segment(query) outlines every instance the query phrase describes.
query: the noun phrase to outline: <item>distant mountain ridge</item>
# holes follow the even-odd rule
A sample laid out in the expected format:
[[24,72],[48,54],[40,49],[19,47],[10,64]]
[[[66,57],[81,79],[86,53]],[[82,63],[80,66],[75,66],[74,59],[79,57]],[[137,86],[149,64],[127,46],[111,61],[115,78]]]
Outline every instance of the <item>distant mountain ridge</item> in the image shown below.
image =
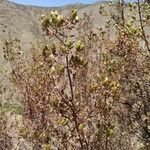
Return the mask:
[[0,42],[5,39],[6,36],[7,38],[8,33],[13,35],[19,38],[24,42],[29,41],[33,42],[31,41],[39,40],[43,38],[43,33],[41,29],[40,18],[41,14],[43,14],[47,15],[51,9],[52,10],[56,9],[58,10],[64,14],[67,15],[71,10],[71,9],[75,8],[79,10],[79,13],[84,14],[82,13],[93,11],[93,15],[94,14],[97,6],[97,4],[92,4],[90,5],[86,4],[86,5],[78,3],[76,4],[66,5],[62,7],[45,7],[31,6],[19,4],[14,3],[7,0],[0,0]]
[[[19,4],[5,0],[0,0],[0,27],[1,25],[0,32],[0,39],[1,37],[2,31],[8,31],[12,32],[24,29],[24,25],[27,30],[31,30],[32,27],[32,32],[36,34],[37,32],[40,36],[41,34],[39,23],[39,19],[41,14],[47,14],[50,10],[55,9],[62,11],[69,10],[70,10],[75,7],[78,9],[82,8],[89,5],[80,4],[74,5],[68,5],[61,7],[45,7],[31,6]],[[31,21],[32,23],[32,25],[31,26]],[[23,20],[22,21],[22,22],[19,21]],[[4,35],[3,33],[2,37]],[[32,26],[33,25],[34,25],[34,27]],[[15,23],[14,21],[15,19]]]

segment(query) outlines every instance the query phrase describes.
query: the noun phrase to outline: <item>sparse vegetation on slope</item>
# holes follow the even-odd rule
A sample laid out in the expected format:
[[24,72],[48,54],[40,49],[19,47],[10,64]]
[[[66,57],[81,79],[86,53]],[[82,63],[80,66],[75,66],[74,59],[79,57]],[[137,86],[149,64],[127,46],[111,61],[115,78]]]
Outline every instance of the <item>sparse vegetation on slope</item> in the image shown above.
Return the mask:
[[[108,18],[105,23],[104,27],[96,27],[92,25],[93,17],[88,14],[80,15],[76,9],[72,9],[69,15],[65,16],[59,11],[51,11],[48,16],[44,15],[41,16],[41,24],[43,31],[47,37],[51,39],[50,43],[38,47],[33,45],[31,49],[31,58],[30,62],[26,62],[26,58],[24,54],[21,50],[20,41],[13,38],[5,41],[4,48],[4,59],[10,63],[12,72],[9,76],[10,81],[12,82],[19,92],[22,107],[18,105],[13,113],[20,112],[23,118],[18,129],[19,138],[27,141],[31,145],[31,149],[40,150],[57,150],[61,149],[72,150],[141,150],[148,150],[150,145],[150,61],[149,40],[145,29],[149,27],[149,5],[142,3],[130,3],[126,5],[122,2],[117,5],[116,4],[102,5],[99,6],[99,17],[105,16]],[[115,27],[115,38],[111,37],[111,26]],[[106,11],[107,7],[115,9],[117,11]],[[2,132],[2,139],[6,138]],[[129,15],[124,14],[128,10]],[[5,118],[0,118],[3,122]]]

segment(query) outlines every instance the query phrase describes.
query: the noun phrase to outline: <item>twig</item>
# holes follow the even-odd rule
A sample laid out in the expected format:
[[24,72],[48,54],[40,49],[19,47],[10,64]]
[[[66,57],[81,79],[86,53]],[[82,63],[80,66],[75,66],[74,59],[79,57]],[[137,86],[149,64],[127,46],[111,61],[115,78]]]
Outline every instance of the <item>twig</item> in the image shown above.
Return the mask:
[[142,18],[141,8],[140,4],[140,0],[136,0],[138,1],[138,11],[140,22],[140,24],[142,32],[143,38],[145,42],[147,49],[149,52],[150,53],[149,43],[146,37],[146,35],[144,29]]

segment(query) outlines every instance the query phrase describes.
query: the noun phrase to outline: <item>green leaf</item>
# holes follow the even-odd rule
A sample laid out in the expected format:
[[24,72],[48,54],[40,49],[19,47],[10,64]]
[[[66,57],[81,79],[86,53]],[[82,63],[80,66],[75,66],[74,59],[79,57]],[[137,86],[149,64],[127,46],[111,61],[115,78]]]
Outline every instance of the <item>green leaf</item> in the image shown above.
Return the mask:
[[76,18],[77,14],[77,10],[75,9],[74,8],[71,12],[71,19],[74,20]]
[[68,123],[68,119],[67,118],[63,118],[59,120],[58,123],[60,126],[66,126]]
[[86,124],[81,123],[78,128],[81,132],[84,128],[86,126],[84,125]]
[[51,145],[49,144],[43,144],[42,146],[42,150],[51,150]]
[[23,107],[17,104],[13,104],[5,103],[3,107],[3,109],[7,110],[6,111],[14,113],[20,115],[22,114],[24,110]]
[[85,44],[81,41],[79,40],[76,45],[76,50],[77,52],[81,52],[85,47]]

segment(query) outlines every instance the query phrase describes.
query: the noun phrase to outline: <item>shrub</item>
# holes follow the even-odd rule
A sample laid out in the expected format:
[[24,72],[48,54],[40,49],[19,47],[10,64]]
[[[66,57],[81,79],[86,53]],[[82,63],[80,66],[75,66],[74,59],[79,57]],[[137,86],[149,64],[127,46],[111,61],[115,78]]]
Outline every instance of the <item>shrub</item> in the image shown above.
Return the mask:
[[[54,37],[55,41],[49,45],[44,46],[39,56],[32,48],[33,56],[30,66],[24,64],[24,60],[17,59],[11,56],[16,56],[16,53],[7,41],[5,44],[5,58],[10,61],[12,68],[11,80],[20,90],[21,95],[23,95],[23,99],[22,103],[25,108],[24,119],[24,125],[20,130],[20,134],[25,138],[33,142],[33,149],[96,149],[100,150],[119,149],[131,149],[131,145],[128,141],[132,134],[139,136],[147,146],[149,143],[149,91],[149,74],[150,70],[149,65],[149,58],[150,60],[149,49],[143,24],[143,20],[140,19],[140,27],[134,23],[138,20],[133,16],[124,16],[124,6],[123,2],[119,7],[121,12],[121,16],[110,12],[110,20],[107,20],[105,29],[99,28],[96,34],[92,28],[90,23],[91,21],[89,16],[85,14],[85,19],[80,22],[77,11],[73,10],[68,18],[64,17],[56,11],[51,11],[50,18],[43,16],[41,17],[43,30],[48,37]],[[116,28],[116,38],[112,40],[108,34],[112,21]],[[139,4],[128,4],[132,12],[143,7]],[[100,15],[109,15],[105,10],[105,6],[100,6]],[[142,49],[139,43],[144,39],[146,46]],[[77,28],[80,35],[75,35],[72,31]],[[83,25],[84,28],[78,28],[78,23]],[[141,13],[139,15],[141,19]]]

